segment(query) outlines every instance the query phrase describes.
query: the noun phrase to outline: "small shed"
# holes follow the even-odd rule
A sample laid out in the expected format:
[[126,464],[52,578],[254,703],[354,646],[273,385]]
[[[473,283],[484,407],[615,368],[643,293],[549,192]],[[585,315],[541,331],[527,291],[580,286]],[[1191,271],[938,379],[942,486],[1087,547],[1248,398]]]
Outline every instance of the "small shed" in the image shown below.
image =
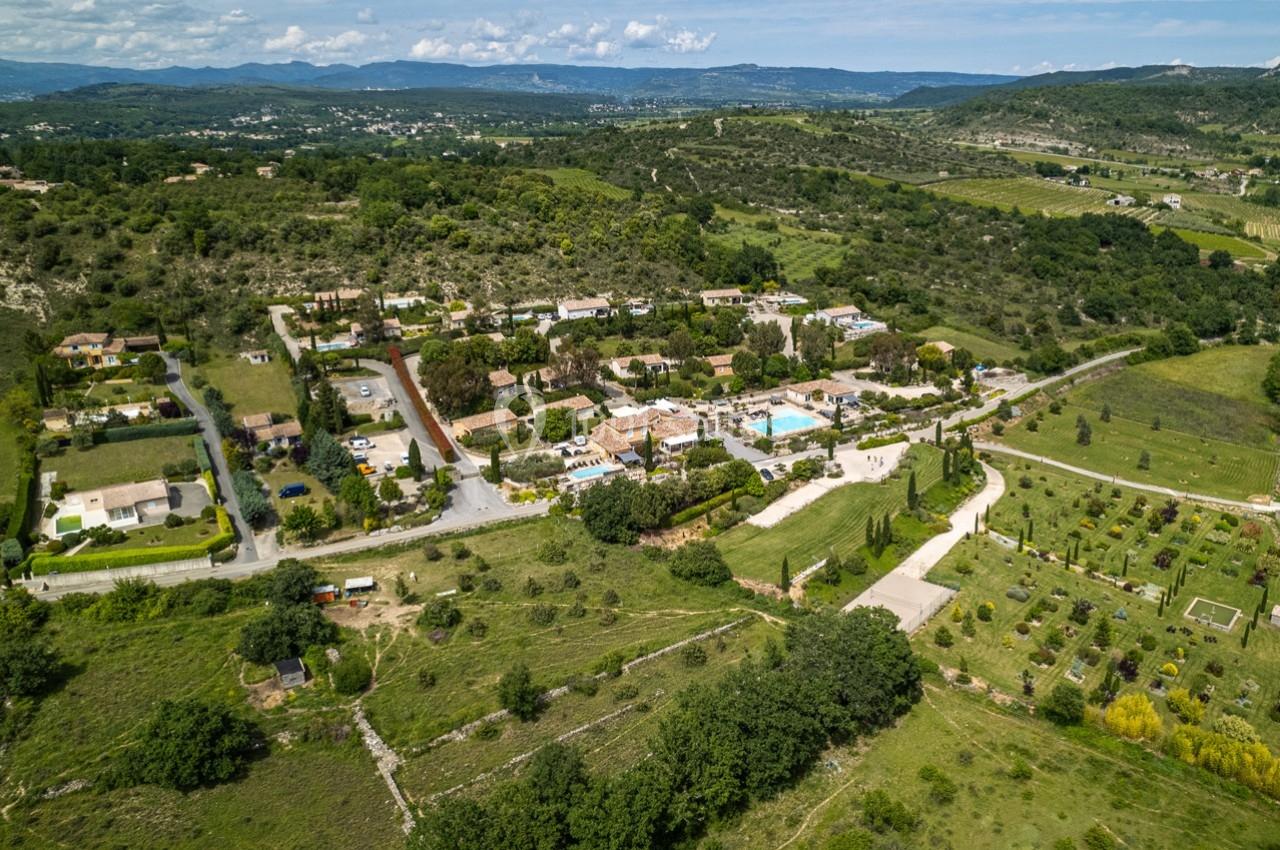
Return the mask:
[[1280,626],[1280,604],[1273,606],[1270,615],[1270,623],[1274,626]]
[[306,669],[300,658],[292,658],[274,662],[274,666],[284,688],[289,689],[303,685],[306,681]]
[[344,586],[345,593],[347,597],[360,593],[372,592],[376,588],[376,584],[372,576],[365,576],[363,577],[351,578],[346,580]]
[[336,585],[328,584],[312,588],[312,600],[314,604],[321,605],[334,602],[339,597],[339,590]]

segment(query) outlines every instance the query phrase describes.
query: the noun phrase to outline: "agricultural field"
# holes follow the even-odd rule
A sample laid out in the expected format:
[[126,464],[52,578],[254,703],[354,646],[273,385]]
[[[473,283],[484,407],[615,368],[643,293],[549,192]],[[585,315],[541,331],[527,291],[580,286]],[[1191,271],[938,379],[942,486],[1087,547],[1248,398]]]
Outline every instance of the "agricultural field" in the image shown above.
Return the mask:
[[1246,235],[1258,237],[1269,243],[1280,242],[1280,210],[1251,203],[1234,196],[1199,193],[1184,194],[1184,207],[1193,211],[1200,207],[1221,213],[1230,218],[1242,221]]
[[[930,447],[919,445],[911,448],[891,477],[881,484],[855,483],[837,488],[767,529],[744,523],[716,538],[716,543],[735,575],[760,581],[777,583],[782,561],[786,556],[793,576],[834,551],[844,559],[865,544],[867,520],[899,511],[905,504],[909,470],[916,470],[918,490],[923,493],[941,478],[941,452]],[[877,578],[873,564],[864,579],[868,585]]]
[[[1239,500],[1272,494],[1280,459],[1274,451],[1227,442],[1171,429],[1163,424],[1155,431],[1152,420],[1130,419],[1113,409],[1110,422],[1104,422],[1096,410],[1069,403],[1062,405],[1060,414],[1038,412],[1006,430],[1002,441],[1014,448],[1132,481],[1163,486],[1183,491]],[[1082,447],[1077,441],[1077,418],[1083,414],[1092,429],[1091,444]],[[1149,454],[1149,469],[1139,468],[1143,452]],[[1028,423],[1035,421],[1037,430],[1031,431]]]
[[547,175],[557,185],[599,194],[611,199],[622,199],[631,195],[628,190],[605,181],[592,172],[584,169],[568,168],[558,168],[554,169],[543,169],[538,172]]
[[149,438],[145,440],[120,443],[103,443],[84,450],[68,448],[61,453],[41,459],[41,473],[56,472],[59,480],[78,490],[85,490],[115,484],[148,480],[160,477],[163,466],[195,459],[191,435]]
[[[964,659],[973,675],[1009,694],[1021,694],[1023,669],[1031,671],[1036,694],[1044,695],[1066,677],[1073,677],[1088,692],[1103,682],[1107,651],[1138,649],[1122,689],[1146,692],[1172,725],[1163,694],[1176,687],[1207,694],[1205,722],[1226,713],[1241,715],[1275,748],[1280,739],[1280,631],[1267,624],[1268,609],[1243,648],[1242,634],[1263,596],[1255,581],[1273,584],[1279,563],[1272,524],[1265,518],[1225,513],[1202,504],[1176,501],[1157,531],[1151,517],[1167,509],[1167,500],[1067,474],[1037,464],[996,457],[994,462],[1010,484],[1005,496],[991,509],[989,527],[1012,540],[1022,534],[1037,551],[1054,553],[1050,562],[988,536],[962,541],[930,575],[930,580],[960,589],[953,606],[942,613],[914,640],[918,651],[952,669]],[[1242,612],[1229,631],[1202,624],[1184,615],[1198,598]],[[966,638],[954,612],[970,612],[986,601],[995,605],[990,621],[974,618],[975,634]],[[1185,567],[1186,583],[1162,610],[1160,596]],[[1079,598],[1093,605],[1084,623],[1069,619]],[[945,649],[934,643],[939,627],[951,631],[956,644]],[[1100,622],[1109,623],[1111,636],[1106,647],[1094,647]],[[1064,569],[1068,547],[1080,546],[1076,569]],[[1022,588],[1026,601],[1009,596],[1010,588]]]
[[[1078,849],[1086,832],[1096,825],[1115,836],[1120,846],[1133,848],[1182,847],[1192,850],[1249,850],[1266,845],[1274,833],[1275,804],[1214,780],[1203,771],[1156,755],[1091,728],[1077,728],[1065,733],[1051,724],[999,706],[984,697],[945,687],[933,676],[926,677],[925,697],[900,724],[856,745],[829,750],[821,766],[793,788],[770,800],[755,802],[745,814],[712,828],[711,837],[727,850],[755,850],[784,847],[807,850],[888,846],[904,848],[942,847],[1032,850],[1069,838]],[[920,819],[910,834],[891,832],[877,841],[866,832],[862,813],[865,794],[880,789]],[[941,797],[919,775],[926,766],[940,772],[956,786],[953,798]]]
[[980,204],[1007,210],[1016,208],[1025,212],[1037,210],[1052,214],[1077,216],[1086,213],[1114,213],[1132,216],[1146,222],[1154,221],[1159,214],[1156,209],[1135,207],[1110,207],[1104,203],[1111,194],[1098,189],[1069,186],[1036,178],[973,178],[935,182],[923,187],[930,191]]
[[[1250,260],[1268,259],[1275,256],[1263,247],[1235,236],[1180,228],[1174,228],[1174,233],[1184,240],[1197,246],[1203,252],[1212,252],[1218,250],[1228,251],[1235,259]],[[1161,228],[1156,227],[1152,230],[1158,233]]]
[[710,234],[713,240],[727,247],[739,247],[743,242],[767,248],[772,251],[783,271],[791,281],[802,280],[812,277],[815,270],[821,266],[837,266],[849,246],[841,243],[840,238],[829,234],[818,234],[792,227],[780,228],[776,231],[767,231],[739,222],[730,222],[723,231]]
[[1003,342],[991,340],[973,333],[941,325],[934,325],[915,334],[929,340],[938,340],[947,342],[957,347],[966,349],[981,361],[997,363],[1015,359],[1027,353],[1014,346]]
[[246,416],[262,413],[296,415],[297,406],[288,365],[275,356],[266,364],[252,365],[234,353],[218,352],[194,369],[184,365],[184,380],[199,399],[200,390],[196,389],[198,378],[221,391],[237,422]]

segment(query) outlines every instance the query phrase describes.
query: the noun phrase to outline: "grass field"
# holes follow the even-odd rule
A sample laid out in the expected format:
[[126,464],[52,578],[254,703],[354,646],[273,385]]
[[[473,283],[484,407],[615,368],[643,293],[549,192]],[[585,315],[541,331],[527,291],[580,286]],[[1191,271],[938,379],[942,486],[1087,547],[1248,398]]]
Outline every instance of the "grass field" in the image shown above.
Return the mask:
[[837,488],[770,528],[762,528],[744,523],[716,538],[716,542],[735,575],[770,582],[778,582],[783,556],[787,557],[793,576],[835,550],[843,559],[864,544],[867,519],[898,511],[906,504],[907,469],[916,469],[918,489],[923,493],[941,477],[941,452],[926,446],[915,446],[897,472],[883,484],[857,483]]
[[710,238],[717,243],[730,247],[739,247],[743,242],[768,248],[773,252],[785,274],[792,280],[802,280],[810,277],[819,266],[837,266],[849,246],[841,244],[837,237],[827,234],[818,234],[793,228],[765,231],[741,222],[730,222],[724,232],[711,234]]
[[[1244,519],[1233,525],[1207,506],[1179,504],[1177,517],[1157,534],[1149,533],[1147,515],[1165,504],[1154,497],[1146,508],[1132,513],[1138,492],[1104,485],[1035,465],[997,457],[995,463],[1005,474],[1010,490],[991,510],[990,527],[1012,538],[1031,526],[1034,546],[1056,553],[1060,563],[1045,563],[1001,545],[987,537],[962,541],[928,578],[960,589],[955,605],[967,611],[988,600],[996,606],[991,623],[976,621],[976,637],[964,638],[946,611],[915,640],[918,650],[954,668],[964,656],[973,674],[1009,693],[1021,693],[1020,671],[1031,669],[1037,694],[1045,694],[1071,670],[1074,658],[1087,656],[1099,619],[1108,618],[1114,630],[1110,647],[1123,652],[1135,647],[1144,634],[1154,639],[1154,648],[1143,652],[1131,689],[1145,689],[1154,681],[1199,692],[1212,685],[1205,723],[1228,710],[1243,715],[1273,747],[1280,744],[1280,724],[1268,715],[1280,699],[1280,632],[1263,625],[1252,634],[1247,648],[1240,647],[1241,620],[1230,633],[1197,624],[1182,615],[1196,597],[1239,609],[1251,618],[1262,594],[1250,581],[1256,569],[1275,560],[1268,552],[1274,538],[1269,522]],[[1165,588],[1185,565],[1187,583],[1159,617],[1158,599],[1143,598],[1116,585],[1062,568],[1067,545],[1080,542],[1079,562],[1098,573],[1139,589],[1148,584]],[[1065,639],[1053,662],[1041,667],[1027,656],[1058,630]],[[1080,664],[1086,691],[1101,683],[1106,665],[1093,656],[1094,662]],[[1096,606],[1085,626],[1067,621],[1074,599],[1085,598]],[[931,638],[940,623],[956,634],[956,645],[946,650],[936,647]],[[1051,600],[1057,610],[1044,612],[1037,624],[1031,610],[1037,599]],[[1022,584],[1032,597],[1025,603],[1006,597],[1007,589]],[[1167,681],[1158,674],[1164,663],[1173,662],[1179,673]],[[1032,624],[1028,637],[1021,638],[1013,627],[1021,621]],[[1101,516],[1088,515],[1090,498],[1100,501]],[[1168,569],[1157,566],[1157,556],[1171,558]],[[1030,479],[1030,489],[1018,484],[1024,475]],[[1216,676],[1210,669],[1211,661],[1221,665]],[[1163,711],[1163,697],[1150,694]],[[1114,616],[1122,608],[1126,619]]]
[[104,443],[85,450],[69,448],[58,455],[41,459],[41,472],[57,472],[57,478],[77,490],[84,490],[114,484],[148,480],[160,477],[164,465],[194,458],[191,436],[171,436],[121,443]]
[[96,405],[114,405],[138,401],[149,400],[163,395],[164,387],[138,382],[128,381],[94,384],[85,395]]
[[1057,215],[1080,215],[1084,213],[1117,213],[1152,222],[1158,215],[1158,211],[1150,208],[1106,206],[1105,201],[1111,194],[1098,189],[1075,187],[1034,178],[973,178],[936,182],[923,187],[933,192],[1007,210],[1017,208],[1025,212],[1037,210]]
[[[195,369],[195,374],[202,376],[208,383],[221,391],[237,423],[245,416],[261,413],[296,415],[296,399],[287,364],[274,357],[266,364],[252,365],[235,354],[218,353]],[[185,374],[185,379],[190,387],[192,375]]]
[[0,497],[7,501],[14,497],[14,493],[8,491],[17,485],[8,482],[16,482],[20,461],[20,456],[18,442],[21,430],[17,424],[9,421],[0,421],[0,482],[0,486],[6,489],[0,489]]
[[992,340],[964,331],[945,326],[936,325],[917,333],[928,340],[939,340],[967,350],[981,361],[998,363],[1025,355],[1025,352],[1010,344]]
[[[1205,252],[1220,250],[1226,250],[1238,259],[1263,259],[1273,255],[1259,245],[1234,236],[1178,228],[1174,228],[1174,233],[1184,240],[1195,245]],[[1163,228],[1153,226],[1153,231],[1158,232]]]
[[[1267,844],[1274,832],[1275,805],[1214,781],[1202,771],[1162,758],[1088,728],[1061,732],[1051,724],[1000,708],[984,698],[929,684],[923,701],[897,726],[857,745],[829,751],[820,767],[798,785],[771,800],[755,802],[745,814],[713,828],[711,835],[727,850],[813,850],[849,847],[951,847],[969,850],[1046,850],[1054,846],[1084,847],[1082,835],[1098,823],[1129,848],[1181,847],[1190,850],[1250,850]],[[907,837],[894,833],[866,843],[837,844],[838,837],[862,831],[861,806],[865,792],[881,788],[921,818],[919,826]],[[926,764],[940,770],[959,787],[955,801],[943,805],[930,798],[930,786],[918,777]],[[1018,780],[1010,774],[1021,760],[1030,768],[1030,777]],[[1072,845],[1054,845],[1063,838],[1073,839]]]
[[[1066,462],[1075,466],[1136,481],[1219,497],[1243,500],[1257,495],[1269,495],[1274,487],[1280,457],[1275,452],[1212,439],[1162,426],[1160,431],[1152,430],[1151,421],[1130,419],[1113,409],[1111,422],[1103,422],[1095,409],[1064,403],[1061,414],[1045,416],[1034,433],[1027,429],[1028,418],[1007,430],[1002,440],[1014,448]],[[1077,418],[1084,414],[1092,429],[1091,445],[1077,445]],[[1150,453],[1150,469],[1137,468],[1143,451]]]
[[542,169],[537,172],[549,176],[556,185],[582,190],[602,195],[611,199],[621,199],[629,196],[630,192],[626,189],[604,181],[594,173],[584,169],[568,168],[558,168],[554,169]]

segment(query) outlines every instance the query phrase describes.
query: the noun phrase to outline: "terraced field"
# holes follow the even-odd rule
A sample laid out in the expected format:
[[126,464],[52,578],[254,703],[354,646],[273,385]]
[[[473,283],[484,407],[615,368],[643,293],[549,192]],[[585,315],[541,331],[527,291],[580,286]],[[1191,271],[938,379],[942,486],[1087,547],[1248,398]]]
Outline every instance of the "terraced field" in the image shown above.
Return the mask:
[[1248,202],[1233,196],[1205,194],[1184,194],[1184,206],[1190,209],[1203,208],[1214,210],[1243,221],[1247,235],[1257,236],[1265,240],[1280,242],[1280,210],[1270,208]]
[[1134,207],[1124,208],[1107,206],[1105,202],[1111,194],[1094,188],[1074,187],[1033,178],[973,178],[943,181],[929,184],[923,188],[936,193],[1006,210],[1016,208],[1025,211],[1038,210],[1057,215],[1080,215],[1086,213],[1116,213],[1135,217],[1145,222],[1151,222],[1159,216],[1159,210]]
[[711,234],[711,239],[723,245],[735,247],[745,242],[767,248],[773,252],[786,276],[793,281],[811,277],[818,267],[824,265],[837,265],[848,246],[841,244],[837,238],[828,234],[815,234],[795,228],[781,228],[777,231],[763,231],[749,225],[734,221],[730,223],[724,233]]
[[542,169],[540,173],[546,174],[559,186],[574,188],[601,194],[610,199],[620,199],[629,196],[628,190],[605,181],[592,172],[582,169],[566,168]]

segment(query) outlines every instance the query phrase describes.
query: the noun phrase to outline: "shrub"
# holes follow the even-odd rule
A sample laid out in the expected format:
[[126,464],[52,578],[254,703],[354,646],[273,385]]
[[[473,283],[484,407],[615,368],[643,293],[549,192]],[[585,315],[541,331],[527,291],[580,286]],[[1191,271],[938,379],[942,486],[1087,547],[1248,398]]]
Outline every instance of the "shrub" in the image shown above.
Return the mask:
[[1198,699],[1192,696],[1187,688],[1178,688],[1170,691],[1167,697],[1167,704],[1172,713],[1185,723],[1198,724],[1203,720],[1205,709],[1204,704]]
[[502,708],[508,711],[514,716],[523,721],[531,720],[536,716],[539,705],[539,691],[533,683],[529,668],[523,663],[518,663],[500,678],[498,689],[499,702]]
[[547,540],[538,546],[536,554],[537,559],[541,562],[550,565],[557,565],[562,564],[568,559],[568,553],[563,544],[555,540]]
[[336,626],[315,606],[309,604],[275,605],[266,613],[243,627],[236,651],[243,657],[260,665],[301,655],[309,646],[330,643],[336,635]]
[[417,620],[419,626],[429,630],[440,629],[447,631],[455,627],[462,619],[462,613],[450,598],[435,598],[424,606]]
[[943,626],[939,626],[934,635],[934,640],[936,645],[942,648],[948,648],[954,645],[954,638],[950,630]]
[[884,790],[876,789],[867,793],[863,799],[862,812],[864,825],[876,832],[885,833],[891,831],[906,833],[915,829],[918,819],[899,801],[893,800]]
[[372,678],[372,671],[367,661],[359,656],[349,655],[344,657],[332,667],[331,672],[334,688],[339,694],[349,695],[359,693],[368,687]]
[[422,549],[425,559],[430,562],[438,561],[444,556],[438,545],[433,542],[428,542],[424,544]]
[[118,787],[142,784],[151,784],[183,791],[225,782],[234,777],[246,762],[257,737],[257,730],[252,724],[236,716],[226,707],[193,699],[163,700],[156,707],[143,730],[139,742],[127,750],[106,776],[107,785]]
[[688,668],[703,666],[707,663],[707,654],[705,649],[700,645],[696,643],[690,643],[681,648],[680,653],[682,663]]
[[1084,717],[1085,697],[1083,690],[1074,684],[1062,682],[1055,686],[1048,696],[1040,705],[1041,710],[1048,718],[1057,723],[1067,725],[1072,725],[1081,723]]
[[461,541],[454,541],[451,545],[451,555],[456,560],[463,560],[471,556],[471,551],[467,545]]
[[528,612],[528,617],[531,623],[541,626],[550,626],[555,620],[558,614],[558,608],[554,605],[546,603],[537,603],[530,608]]
[[732,573],[714,543],[707,541],[692,541],[684,544],[675,551],[668,563],[669,570],[674,577],[702,586],[717,586],[732,579]]
[[484,620],[478,619],[470,619],[466,627],[467,634],[476,639],[482,639],[487,633],[488,626]]
[[1162,724],[1159,716],[1149,699],[1142,693],[1131,693],[1120,696],[1108,707],[1104,716],[1104,723],[1112,732],[1123,737],[1137,740],[1155,738],[1162,730]]

